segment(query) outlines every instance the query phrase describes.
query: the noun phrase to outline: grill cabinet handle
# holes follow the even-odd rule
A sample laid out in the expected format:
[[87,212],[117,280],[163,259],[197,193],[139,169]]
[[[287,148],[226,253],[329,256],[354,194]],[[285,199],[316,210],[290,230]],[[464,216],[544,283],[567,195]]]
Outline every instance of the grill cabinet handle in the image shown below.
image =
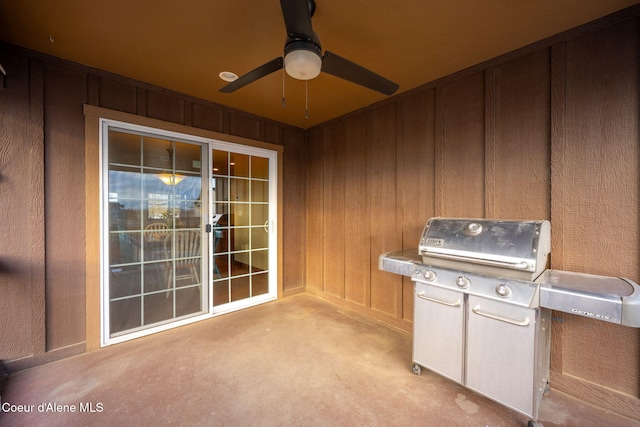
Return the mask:
[[471,310],[476,314],[485,317],[504,322],[514,325],[519,326],[528,326],[530,322],[528,317],[521,321],[517,320],[510,319],[502,316],[490,313],[485,312],[481,310],[479,304]]
[[452,303],[439,300],[428,297],[422,292],[421,292],[417,294],[417,297],[422,299],[440,304],[451,307],[459,307],[460,305],[460,301],[459,299]]
[[505,261],[495,261],[486,259],[482,259],[457,255],[452,255],[433,252],[426,250],[420,251],[421,255],[429,256],[439,258],[457,261],[468,262],[484,265],[490,266],[505,267],[523,270],[529,270],[529,263],[526,261],[509,262]]

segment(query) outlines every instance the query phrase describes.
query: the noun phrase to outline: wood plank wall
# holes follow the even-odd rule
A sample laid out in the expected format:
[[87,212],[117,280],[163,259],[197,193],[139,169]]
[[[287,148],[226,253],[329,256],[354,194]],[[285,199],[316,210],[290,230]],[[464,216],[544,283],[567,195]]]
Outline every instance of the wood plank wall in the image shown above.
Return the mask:
[[[427,219],[435,215],[511,219],[550,219],[552,224],[552,268],[624,277],[640,282],[639,120],[640,116],[640,21],[637,7],[630,13],[620,14],[494,60],[309,130],[307,144],[307,234],[306,277],[307,291],[409,331],[412,326],[412,287],[410,281],[378,270],[377,257],[384,252],[417,247],[417,240]],[[553,313],[552,387],[632,418],[640,420],[640,330],[561,313]]]
[[5,360],[10,370],[22,369],[85,351],[85,211],[84,188],[84,151],[85,131],[83,105],[87,104],[179,124],[284,146],[283,194],[284,228],[283,246],[284,254],[283,294],[288,295],[304,291],[304,256],[299,249],[304,243],[304,152],[305,131],[198,99],[0,43],[2,63],[9,73],[5,89],[0,89],[0,216],[3,220],[3,231],[0,236],[0,359]]

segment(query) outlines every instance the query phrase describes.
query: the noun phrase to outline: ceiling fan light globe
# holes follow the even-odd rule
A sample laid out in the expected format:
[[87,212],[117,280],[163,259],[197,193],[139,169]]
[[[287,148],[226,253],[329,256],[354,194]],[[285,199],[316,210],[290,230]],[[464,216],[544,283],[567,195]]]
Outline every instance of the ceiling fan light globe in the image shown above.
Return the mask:
[[284,60],[285,71],[292,77],[301,80],[310,80],[318,76],[320,73],[322,65],[322,59],[318,54],[312,51],[303,49],[299,49],[286,53]]

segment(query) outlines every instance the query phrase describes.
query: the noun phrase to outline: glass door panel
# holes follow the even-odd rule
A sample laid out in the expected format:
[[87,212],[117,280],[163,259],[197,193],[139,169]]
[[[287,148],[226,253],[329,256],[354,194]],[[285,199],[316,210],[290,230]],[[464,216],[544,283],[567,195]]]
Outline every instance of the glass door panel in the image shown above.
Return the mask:
[[213,301],[214,313],[217,308],[229,304],[248,304],[258,296],[272,295],[275,299],[274,268],[270,268],[270,256],[269,247],[274,244],[271,240],[270,228],[272,212],[275,212],[275,191],[271,190],[275,163],[269,156],[258,153],[240,153],[229,150],[213,149],[212,207],[214,220],[213,286]]
[[201,167],[205,151],[202,144],[177,141],[159,136],[142,134],[124,130],[109,129],[106,136],[108,149],[106,183],[108,206],[108,218],[106,223],[108,276],[106,281],[108,289],[108,302],[106,306],[108,322],[107,340],[141,331],[187,317],[208,312],[208,285],[202,274],[207,271],[206,253],[208,239],[202,237],[203,220],[202,203],[207,191],[205,186],[206,170]]

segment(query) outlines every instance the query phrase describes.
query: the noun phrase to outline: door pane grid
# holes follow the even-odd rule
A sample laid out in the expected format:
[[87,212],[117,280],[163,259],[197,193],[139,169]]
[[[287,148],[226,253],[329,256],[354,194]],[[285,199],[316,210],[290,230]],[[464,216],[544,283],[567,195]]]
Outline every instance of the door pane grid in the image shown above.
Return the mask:
[[[269,200],[269,176],[268,171],[269,159],[219,150],[213,150],[213,204],[214,218],[220,218],[214,226],[214,306],[220,305],[248,298],[268,292],[268,257],[264,259],[265,250],[256,256],[255,250],[260,247],[268,247],[268,240]],[[257,282],[267,284],[256,287]]]
[[[108,192],[109,214],[108,222],[109,284],[109,336],[116,337],[169,322],[181,317],[195,315],[205,311],[203,294],[206,290],[201,281],[203,252],[201,245],[202,172],[200,168],[202,145],[109,129],[108,134]],[[179,244],[185,240],[188,235],[191,246]]]

